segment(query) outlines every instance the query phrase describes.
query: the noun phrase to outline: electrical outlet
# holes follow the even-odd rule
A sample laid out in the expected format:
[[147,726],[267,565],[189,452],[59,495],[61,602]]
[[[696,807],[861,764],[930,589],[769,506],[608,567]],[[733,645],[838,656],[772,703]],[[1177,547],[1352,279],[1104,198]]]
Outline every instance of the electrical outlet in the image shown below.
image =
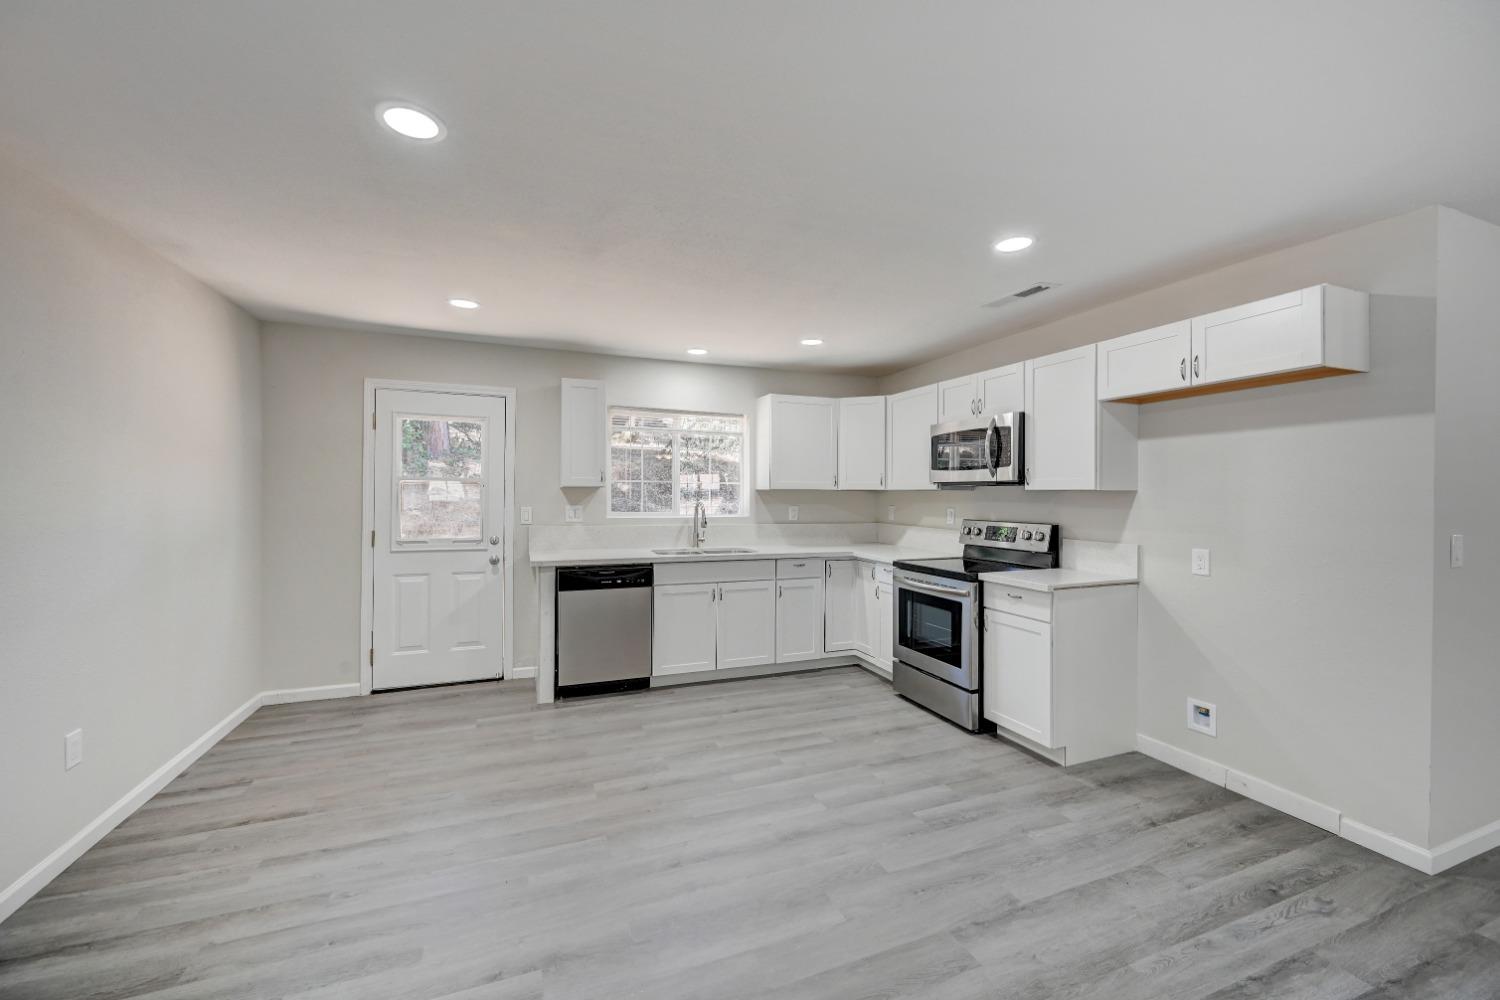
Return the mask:
[[1189,730],[1216,738],[1217,718],[1216,705],[1192,698],[1187,698],[1187,726]]
[[565,521],[572,523],[581,522],[583,519],[583,507],[580,505],[567,505],[565,511]]
[[788,520],[794,522],[799,520],[800,512],[800,507],[797,505],[789,505],[787,509],[788,516]]
[[1450,564],[1452,568],[1461,568],[1464,564],[1464,535],[1460,534],[1452,534],[1450,540]]
[[71,770],[82,762],[83,756],[83,732],[80,728],[65,734],[65,770]]
[[1193,548],[1191,555],[1191,571],[1193,575],[1210,576],[1210,550],[1203,548]]
[[520,509],[520,522],[523,526],[532,524],[533,516],[533,508],[530,506],[522,506]]
[[955,508],[950,507],[945,509],[945,524],[952,527],[955,523]]
[[893,522],[896,520],[896,509],[895,505],[888,505],[887,510],[887,520]]

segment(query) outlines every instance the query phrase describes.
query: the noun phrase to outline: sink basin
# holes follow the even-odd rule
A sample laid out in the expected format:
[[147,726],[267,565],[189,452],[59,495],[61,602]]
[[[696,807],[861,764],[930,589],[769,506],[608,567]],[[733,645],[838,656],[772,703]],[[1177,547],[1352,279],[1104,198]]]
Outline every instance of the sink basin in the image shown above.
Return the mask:
[[668,556],[685,556],[743,554],[755,552],[753,548],[733,547],[695,549],[691,548],[678,548],[652,549],[653,554]]
[[756,550],[752,548],[740,547],[724,547],[722,548],[705,548],[697,551],[707,554],[742,554],[755,552]]

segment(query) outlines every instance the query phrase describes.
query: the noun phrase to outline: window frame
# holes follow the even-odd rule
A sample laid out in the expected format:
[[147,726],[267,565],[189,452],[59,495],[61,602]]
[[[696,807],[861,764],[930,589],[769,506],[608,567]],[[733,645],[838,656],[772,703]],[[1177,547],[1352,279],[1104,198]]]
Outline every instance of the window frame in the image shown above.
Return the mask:
[[606,519],[615,519],[690,522],[693,515],[678,512],[618,511],[613,509],[614,484],[613,436],[613,413],[618,411],[735,419],[740,422],[740,431],[714,431],[710,432],[674,429],[651,429],[655,433],[669,434],[673,437],[672,480],[674,502],[681,485],[681,436],[706,433],[733,435],[739,437],[740,471],[740,513],[709,515],[715,520],[740,520],[749,518],[749,491],[748,443],[750,423],[747,414],[693,409],[638,406],[611,403],[605,407],[606,489]]

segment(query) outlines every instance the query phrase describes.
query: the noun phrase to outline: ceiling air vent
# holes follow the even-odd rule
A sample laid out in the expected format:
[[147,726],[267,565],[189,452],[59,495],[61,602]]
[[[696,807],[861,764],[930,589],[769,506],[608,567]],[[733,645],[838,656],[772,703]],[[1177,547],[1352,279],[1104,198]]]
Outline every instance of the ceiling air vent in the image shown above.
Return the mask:
[[1011,304],[1018,301],[1023,301],[1056,287],[1058,283],[1052,282],[1039,282],[1029,287],[985,304],[984,308],[996,308]]

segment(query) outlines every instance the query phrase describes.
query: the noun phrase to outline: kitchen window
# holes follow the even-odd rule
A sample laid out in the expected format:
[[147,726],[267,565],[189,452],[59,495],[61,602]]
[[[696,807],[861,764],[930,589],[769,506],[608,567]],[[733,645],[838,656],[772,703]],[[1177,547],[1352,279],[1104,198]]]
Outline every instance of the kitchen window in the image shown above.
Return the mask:
[[613,407],[609,411],[610,454],[609,473],[610,516],[630,517],[668,517],[691,516],[696,502],[701,498],[710,516],[741,516],[744,512],[744,449],[745,417],[741,415]]

